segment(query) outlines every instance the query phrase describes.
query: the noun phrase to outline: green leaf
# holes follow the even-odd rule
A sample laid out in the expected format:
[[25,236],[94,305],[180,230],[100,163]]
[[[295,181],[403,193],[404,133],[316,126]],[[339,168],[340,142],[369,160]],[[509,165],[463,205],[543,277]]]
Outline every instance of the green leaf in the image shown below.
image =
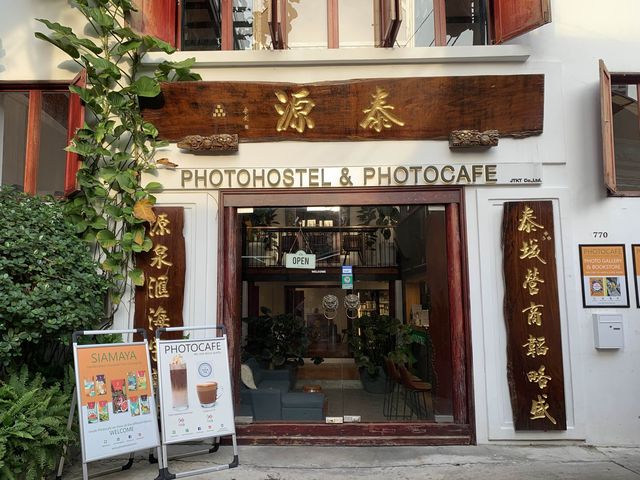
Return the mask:
[[115,55],[123,55],[128,52],[135,51],[142,46],[142,41],[139,39],[132,39],[119,44],[112,50]]
[[112,106],[118,108],[124,107],[129,101],[127,97],[121,93],[116,91],[112,91],[107,94],[107,97]]
[[111,248],[117,244],[117,240],[113,232],[109,230],[100,230],[96,236],[97,241],[102,247],[107,248]]
[[36,38],[46,41],[52,44],[66,53],[71,57],[75,59],[79,58],[80,54],[77,48],[70,44],[68,41],[59,39],[52,38],[45,35],[40,32],[36,32],[35,35]]
[[143,286],[145,281],[143,269],[142,271],[140,268],[133,268],[129,273],[129,277],[132,281],[134,285],[139,286]]
[[162,184],[158,182],[150,182],[144,187],[147,192],[152,193],[160,192],[164,189],[163,188]]
[[169,54],[174,53],[176,49],[168,43],[156,37],[150,36],[145,34],[142,38],[145,47],[149,50],[160,50],[164,52]]
[[158,82],[154,79],[150,77],[144,76],[139,78],[134,82],[132,86],[134,92],[138,95],[142,97],[154,97],[160,94],[160,86]]

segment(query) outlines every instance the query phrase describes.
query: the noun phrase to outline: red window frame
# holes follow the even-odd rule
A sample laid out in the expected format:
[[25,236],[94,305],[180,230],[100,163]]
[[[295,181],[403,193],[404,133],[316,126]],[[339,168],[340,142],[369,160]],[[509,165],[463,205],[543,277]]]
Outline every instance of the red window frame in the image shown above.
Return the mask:
[[[37,182],[40,154],[41,117],[43,94],[49,92],[68,92],[69,83],[43,81],[39,82],[0,82],[0,92],[24,92],[28,94],[27,133],[26,140],[23,188],[24,192],[33,195],[37,194]],[[79,97],[75,94],[69,92],[69,104],[67,124],[67,142],[71,140],[84,121],[84,110]],[[67,196],[76,190],[76,174],[81,161],[78,155],[67,151],[66,157],[64,191],[64,195]],[[83,72],[70,82],[77,85],[84,84],[86,78]]]

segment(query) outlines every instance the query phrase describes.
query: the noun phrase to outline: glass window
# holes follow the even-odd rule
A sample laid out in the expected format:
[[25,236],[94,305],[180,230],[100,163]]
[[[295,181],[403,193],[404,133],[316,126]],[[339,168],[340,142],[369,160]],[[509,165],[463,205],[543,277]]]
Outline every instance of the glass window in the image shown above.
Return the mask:
[[182,13],[182,50],[221,50],[221,17],[220,0],[185,0]]
[[409,18],[409,21],[412,21],[412,28],[411,43],[406,46],[426,47],[435,45],[435,13],[433,0],[415,0],[412,2],[412,14]]
[[613,131],[615,150],[615,168],[616,184],[619,191],[629,190],[634,191],[640,190],[640,171],[638,167],[640,156],[640,128],[638,96],[638,86],[626,84],[613,84],[611,88],[613,120]]
[[339,0],[338,5],[339,33],[339,44],[341,48],[350,47],[371,47],[375,46],[375,40],[376,36],[374,28],[375,24],[373,4],[370,0]]
[[234,50],[248,50],[253,48],[253,0],[234,0],[233,5],[233,26]]
[[447,45],[482,45],[486,43],[485,38],[485,12],[483,0],[445,0],[446,22],[446,39]]
[[64,149],[67,145],[67,128],[69,105],[69,92],[44,92],[43,97],[43,105],[41,115],[41,122],[40,151],[38,167],[37,194],[48,194],[62,197],[64,191],[66,153]]
[[1,179],[3,185],[13,185],[22,190],[24,189],[24,179],[28,109],[28,92],[5,92],[0,94],[0,151]]

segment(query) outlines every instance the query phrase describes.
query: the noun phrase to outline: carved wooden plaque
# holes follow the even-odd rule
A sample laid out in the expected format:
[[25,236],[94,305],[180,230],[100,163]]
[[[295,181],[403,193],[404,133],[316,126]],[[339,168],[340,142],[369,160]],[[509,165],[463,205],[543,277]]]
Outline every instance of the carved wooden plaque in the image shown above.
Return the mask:
[[[185,277],[185,243],[183,234],[184,214],[182,207],[153,207],[157,219],[150,227],[149,234],[153,242],[153,246],[150,251],[137,254],[136,259],[137,266],[143,269],[145,277],[144,286],[136,287],[134,324],[136,328],[143,328],[147,331],[152,361],[156,362],[155,340],[155,330],[160,327],[177,327],[183,325],[182,312],[183,308]],[[182,338],[182,332],[173,332],[163,335],[163,338]]]
[[507,373],[513,413],[514,426],[516,430],[566,430],[566,419],[561,336],[553,224],[553,209],[551,201],[505,202],[503,221],[503,243],[505,290],[504,310],[507,330]]
[[317,141],[340,140],[409,139],[447,139],[452,130],[498,130],[501,136],[523,137],[543,133],[544,75],[526,75],[395,78],[368,79],[308,84],[245,82],[182,82],[162,84],[162,94],[152,99],[140,98],[144,117],[157,127],[163,140],[177,141],[188,135],[208,136],[223,133],[238,133],[241,142],[259,142],[283,140]]

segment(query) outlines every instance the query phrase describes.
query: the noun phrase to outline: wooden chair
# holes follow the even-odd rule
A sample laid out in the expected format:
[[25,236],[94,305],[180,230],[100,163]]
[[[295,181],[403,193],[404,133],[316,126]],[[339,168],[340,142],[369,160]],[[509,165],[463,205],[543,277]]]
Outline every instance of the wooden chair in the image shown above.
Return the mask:
[[397,365],[400,374],[401,380],[406,392],[406,402],[413,413],[414,411],[418,419],[424,419],[433,418],[432,384],[422,380],[418,377],[410,373],[405,365]]
[[350,255],[353,251],[357,253],[360,261],[359,265],[364,265],[364,236],[360,233],[349,233],[342,236],[342,249],[345,253],[343,265],[347,263],[347,258],[351,259]]

